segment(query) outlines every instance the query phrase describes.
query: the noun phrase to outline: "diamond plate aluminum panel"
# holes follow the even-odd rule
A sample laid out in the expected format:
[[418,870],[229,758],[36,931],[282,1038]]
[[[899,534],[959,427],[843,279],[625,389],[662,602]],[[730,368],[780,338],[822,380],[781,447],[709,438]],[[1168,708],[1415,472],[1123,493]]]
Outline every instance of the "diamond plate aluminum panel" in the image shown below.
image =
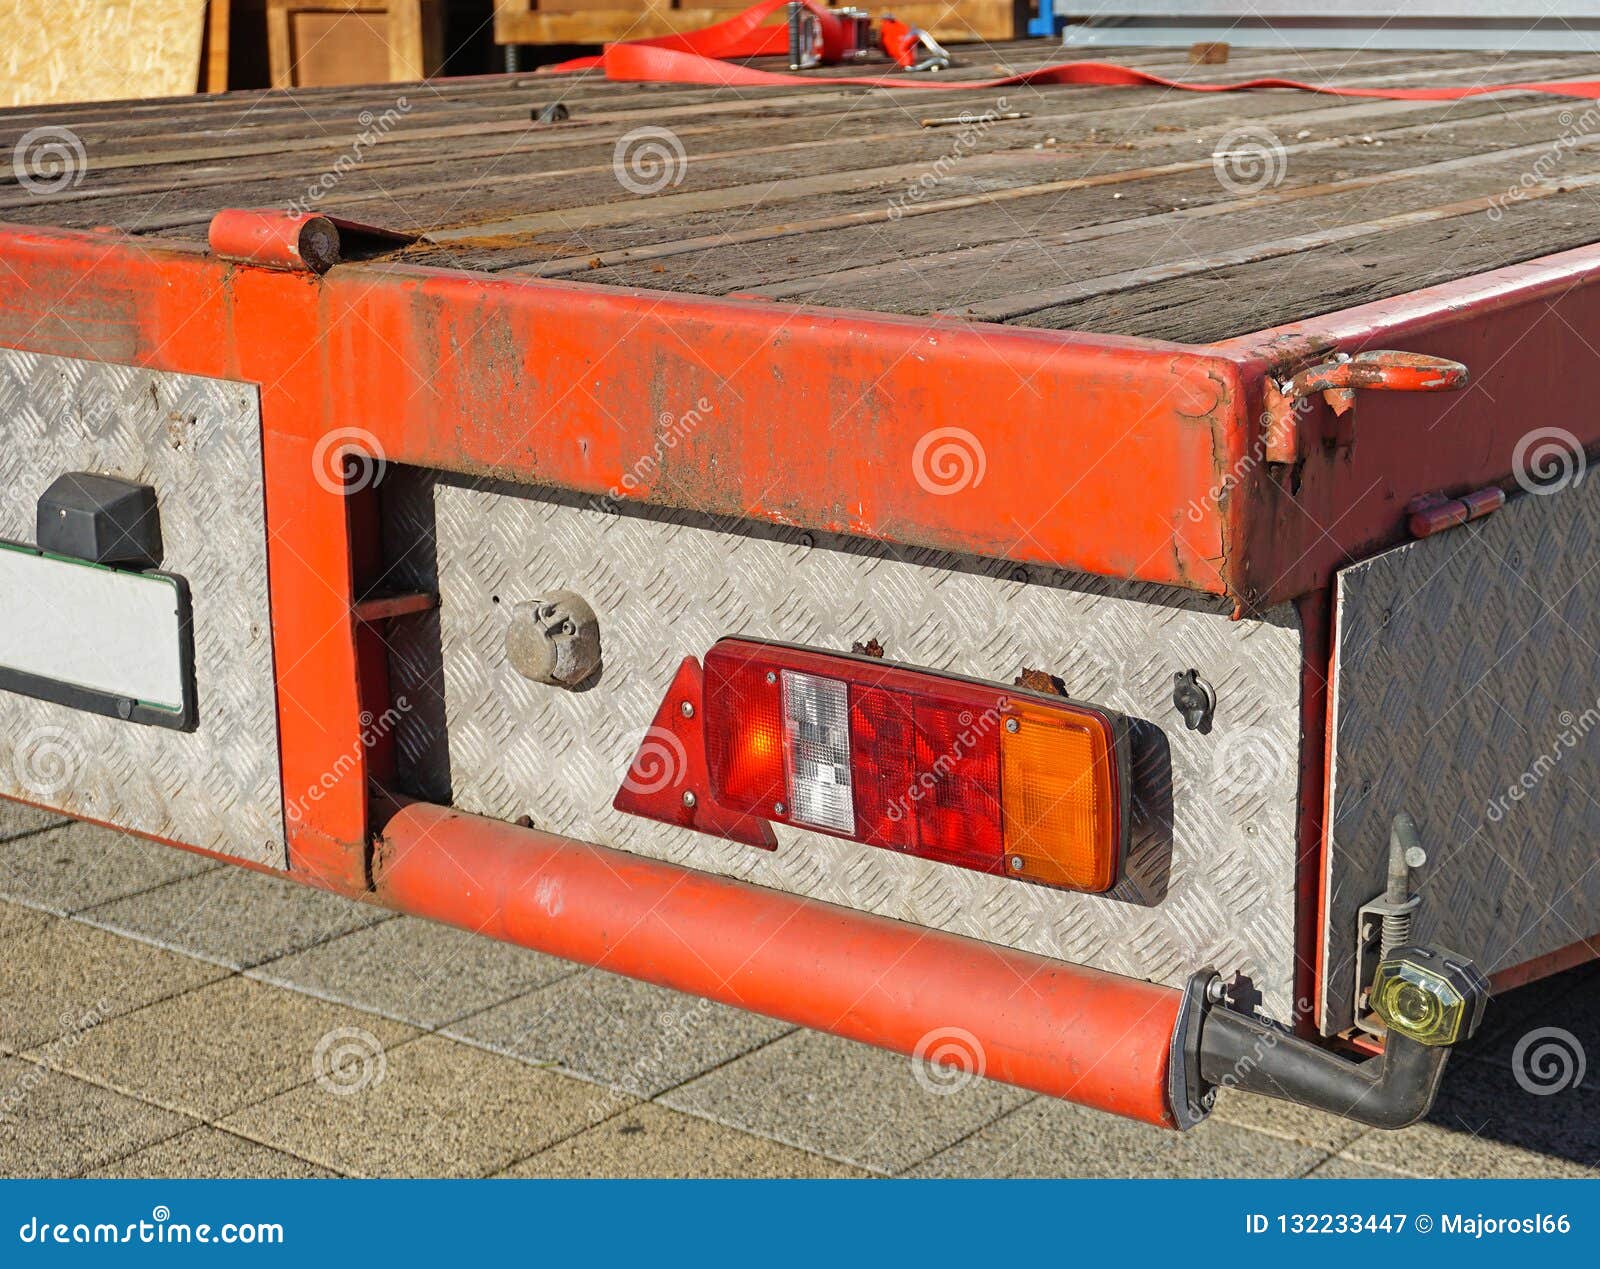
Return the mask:
[[0,537],[33,542],[37,499],[51,481],[67,470],[92,470],[151,484],[157,491],[167,570],[185,577],[192,592],[199,724],[192,734],[140,726],[10,694],[0,694],[0,794],[274,867],[286,866],[267,584],[259,403],[252,385],[0,349]]
[[[393,469],[385,489],[390,547],[408,583],[439,587],[439,612],[391,631],[393,673],[413,706],[397,739],[418,792],[503,821],[527,815],[535,826],[783,890],[1175,986],[1207,962],[1250,978],[1274,1017],[1291,1012],[1300,634],[1291,609],[1237,623],[1215,599],[1055,573],[765,526],[715,524],[683,514],[595,509],[564,495]],[[680,661],[729,633],[841,649],[876,636],[895,660],[1009,683],[1026,665],[1060,674],[1071,693],[1135,717],[1135,836],[1125,878],[1110,896],[1086,896],[1032,886],[781,827],[775,854],[617,813],[610,803]],[[601,617],[604,665],[598,685],[575,692],[521,679],[505,659],[504,632],[513,605],[558,587],[580,591]],[[1172,704],[1173,673],[1194,666],[1215,688],[1221,702],[1212,734],[1186,731]]]
[[1600,482],[1591,477],[1560,493],[1523,497],[1483,520],[1390,551],[1342,572],[1338,578],[1331,801],[1323,1028],[1330,1032],[1352,1024],[1356,909],[1384,889],[1390,821],[1403,808],[1416,819],[1430,859],[1413,882],[1423,898],[1415,935],[1472,957],[1491,974],[1571,944],[1600,930],[1600,859],[1592,846],[1600,832],[1600,701],[1599,574],[1592,554],[1600,543]]

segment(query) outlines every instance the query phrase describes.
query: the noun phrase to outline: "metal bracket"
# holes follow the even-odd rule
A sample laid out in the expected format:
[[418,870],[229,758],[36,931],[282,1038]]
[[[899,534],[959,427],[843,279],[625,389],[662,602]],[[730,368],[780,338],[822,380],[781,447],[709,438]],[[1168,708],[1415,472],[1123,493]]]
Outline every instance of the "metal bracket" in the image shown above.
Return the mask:
[[1392,822],[1387,882],[1384,893],[1358,908],[1354,964],[1355,979],[1354,992],[1356,1026],[1370,1034],[1382,1036],[1387,1030],[1368,1007],[1368,997],[1379,962],[1396,947],[1410,943],[1413,917],[1421,905],[1421,896],[1410,893],[1411,872],[1426,863],[1426,853],[1421,846],[1418,831],[1411,817],[1402,811]]
[[1467,385],[1469,373],[1464,364],[1434,356],[1390,350],[1374,350],[1353,355],[1339,353],[1334,360],[1305,368],[1279,384],[1268,377],[1264,400],[1267,428],[1267,462],[1293,464],[1301,457],[1298,401],[1319,392],[1333,411],[1336,426],[1322,438],[1335,448],[1349,448],[1354,442],[1353,420],[1347,418],[1354,406],[1356,390],[1441,392],[1457,390]]
[[1407,527],[1414,538],[1426,538],[1437,533],[1486,516],[1504,507],[1507,501],[1506,492],[1497,486],[1491,486],[1462,495],[1458,498],[1448,498],[1441,494],[1425,495],[1414,500],[1406,507]]

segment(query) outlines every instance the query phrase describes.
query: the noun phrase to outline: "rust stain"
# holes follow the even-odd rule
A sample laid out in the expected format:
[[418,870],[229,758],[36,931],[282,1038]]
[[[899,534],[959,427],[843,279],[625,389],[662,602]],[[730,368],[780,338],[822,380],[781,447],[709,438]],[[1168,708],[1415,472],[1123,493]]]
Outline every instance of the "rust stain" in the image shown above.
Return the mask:
[[1039,669],[1024,667],[1019,675],[1014,681],[1014,685],[1039,693],[1065,698],[1069,696],[1064,681],[1059,677]]

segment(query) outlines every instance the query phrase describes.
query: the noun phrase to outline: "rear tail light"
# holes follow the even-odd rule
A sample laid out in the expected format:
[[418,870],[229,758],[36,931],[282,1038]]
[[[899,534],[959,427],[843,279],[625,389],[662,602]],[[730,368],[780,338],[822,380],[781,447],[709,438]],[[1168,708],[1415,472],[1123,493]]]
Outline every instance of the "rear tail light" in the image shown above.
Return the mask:
[[[886,664],[871,658],[822,653],[740,639],[723,639],[705,657],[702,693],[706,788],[697,793],[734,818],[791,825],[970,869],[1083,891],[1102,892],[1115,884],[1128,832],[1127,726],[1118,714],[1027,691]],[[654,816],[636,804],[624,805],[619,795],[618,808]]]

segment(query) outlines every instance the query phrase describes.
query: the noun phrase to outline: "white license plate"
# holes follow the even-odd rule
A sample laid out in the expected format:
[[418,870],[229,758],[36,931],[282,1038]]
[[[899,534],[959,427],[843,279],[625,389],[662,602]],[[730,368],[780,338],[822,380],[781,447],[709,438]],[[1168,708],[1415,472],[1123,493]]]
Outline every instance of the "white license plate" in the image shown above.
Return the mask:
[[32,547],[0,542],[0,689],[136,722],[176,728],[189,728],[194,722],[193,657],[188,593],[184,580],[163,572],[133,572],[45,554]]

